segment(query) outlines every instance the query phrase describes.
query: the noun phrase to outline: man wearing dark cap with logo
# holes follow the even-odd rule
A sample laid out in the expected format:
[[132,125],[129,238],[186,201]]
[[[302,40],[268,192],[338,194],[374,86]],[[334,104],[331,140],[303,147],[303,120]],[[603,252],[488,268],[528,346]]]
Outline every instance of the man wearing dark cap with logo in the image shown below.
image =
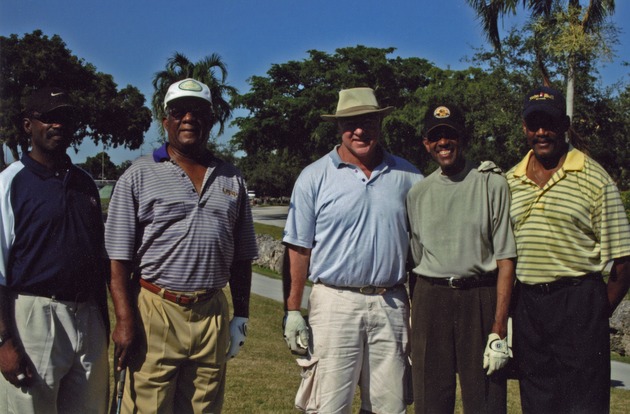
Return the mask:
[[[353,88],[340,91],[336,114],[321,117],[337,123],[341,141],[330,153],[304,169],[295,183],[283,239],[288,248],[291,288],[286,305],[288,309],[284,334],[293,353],[305,353],[307,344],[310,351],[310,358],[296,403],[303,411],[323,413],[350,413],[357,383],[361,390],[361,412],[404,413],[406,409],[404,390],[408,353],[409,302],[405,287],[408,234],[404,202],[408,189],[423,176],[409,162],[385,152],[379,143],[382,117],[392,111],[392,107],[380,108],[371,88]],[[309,319],[311,335],[300,311],[304,287],[307,277],[314,283],[309,300]],[[310,393],[304,393],[309,377],[316,383]]]
[[454,105],[442,104],[429,107],[424,119],[425,134],[423,140],[424,147],[440,168],[410,190],[406,200],[411,232],[411,249],[414,262],[413,272],[415,285],[412,297],[412,363],[415,413],[446,413],[454,411],[457,372],[459,376],[464,411],[472,413],[506,413],[506,375],[502,369],[509,360],[507,337],[508,310],[514,279],[514,263],[516,248],[509,217],[510,196],[507,182],[493,162],[485,161],[478,167],[465,159],[466,140],[463,115]]
[[[507,177],[512,195],[511,214],[519,255],[516,273],[518,279],[514,323],[514,354],[519,366],[522,408],[524,413],[551,413],[566,412],[603,413],[609,411],[610,381],[609,317],[627,292],[630,281],[630,228],[617,187],[605,170],[591,158],[571,146],[564,137],[571,122],[566,114],[565,99],[559,91],[545,86],[530,91],[524,99],[523,129],[530,150],[523,160],[508,172]],[[600,272],[612,260],[612,269],[606,286]]]
[[99,195],[95,184],[89,175],[72,164],[66,153],[76,126],[73,116],[75,110],[66,91],[47,87],[35,91],[28,101],[22,122],[24,131],[30,136],[31,151],[0,173],[0,369],[3,377],[0,381],[0,413],[37,413],[60,412],[103,413],[107,410],[108,387],[106,284],[109,268],[104,248],[103,227]]
[[[117,369],[129,368],[123,400],[123,412],[165,412],[182,413],[221,412],[223,401],[227,361],[238,353],[246,338],[251,280],[251,262],[257,254],[253,222],[244,181],[236,167],[213,156],[206,147],[213,120],[210,91],[206,85],[193,79],[186,79],[170,85],[164,100],[166,115],[162,122],[169,142],[153,152],[136,160],[118,181],[111,200],[106,227],[106,247],[111,260],[112,276],[111,287],[117,322],[112,336],[116,345],[115,362]],[[132,272],[139,282],[139,293],[131,300],[127,286]],[[229,282],[235,314],[230,322],[227,299],[222,290]],[[141,323],[136,326],[135,314],[139,315]],[[137,300],[137,310],[130,305]]]

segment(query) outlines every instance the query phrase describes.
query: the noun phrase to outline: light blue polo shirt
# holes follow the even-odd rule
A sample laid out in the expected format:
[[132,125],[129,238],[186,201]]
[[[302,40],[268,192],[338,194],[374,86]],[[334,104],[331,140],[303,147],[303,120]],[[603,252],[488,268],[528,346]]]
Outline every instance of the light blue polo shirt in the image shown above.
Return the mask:
[[409,237],[405,205],[405,199],[409,189],[423,178],[418,169],[406,160],[384,152],[383,162],[376,167],[368,180],[360,168],[342,161],[337,153],[338,145],[328,154],[305,168],[295,182],[283,238],[284,243],[312,249],[309,280],[337,286],[392,286],[404,282],[406,278],[405,264],[409,245]]

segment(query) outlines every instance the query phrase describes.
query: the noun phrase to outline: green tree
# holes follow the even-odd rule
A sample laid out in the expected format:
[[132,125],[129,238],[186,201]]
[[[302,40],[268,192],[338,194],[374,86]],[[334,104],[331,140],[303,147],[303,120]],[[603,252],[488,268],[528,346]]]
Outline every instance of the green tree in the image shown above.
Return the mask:
[[[527,150],[521,129],[521,121],[522,99],[531,88],[539,84],[535,69],[535,55],[531,43],[536,41],[528,31],[523,29],[512,29],[503,41],[503,49],[500,56],[496,50],[487,51],[482,48],[478,49],[471,62],[475,66],[483,69],[490,81],[477,86],[484,91],[494,89],[495,93],[481,95],[493,100],[485,103],[487,110],[475,111],[476,115],[467,112],[467,117],[476,117],[473,133],[480,137],[484,135],[483,130],[495,131],[491,136],[503,135],[508,144],[503,153],[499,151],[495,155],[501,166],[507,169],[523,156]],[[606,88],[601,87],[598,80],[599,73],[589,60],[579,62],[576,80],[577,92],[575,98],[575,110],[572,126],[572,141],[573,145],[586,152],[603,165],[622,189],[630,186],[630,149],[627,144],[627,137],[630,133],[630,120],[627,115],[630,110],[630,85],[616,84]],[[554,85],[561,85],[567,62],[559,57],[551,57],[548,62],[549,82]]]
[[[530,12],[529,27],[535,36],[534,51],[545,82],[549,82],[546,67],[546,61],[549,57],[566,59],[566,70],[565,74],[566,86],[567,114],[573,119],[576,72],[581,61],[591,61],[598,58],[609,59],[613,56],[611,46],[617,42],[617,29],[606,19],[615,12],[615,0],[590,0],[583,6],[579,0],[522,0],[522,6]],[[481,21],[484,32],[497,51],[501,52],[501,41],[498,28],[498,20],[507,15],[515,15],[520,0],[495,0],[490,2],[483,0],[467,0]]]
[[[358,46],[337,49],[334,54],[313,50],[308,51],[308,57],[302,61],[293,61],[272,65],[266,76],[255,76],[249,79],[250,91],[234,98],[234,105],[249,110],[249,115],[236,118],[233,122],[239,129],[232,140],[237,149],[246,153],[246,160],[239,164],[250,186],[256,189],[257,193],[272,196],[289,194],[298,172],[308,164],[331,150],[339,141],[335,124],[322,121],[320,114],[335,112],[339,90],[352,87],[367,86],[374,88],[380,105],[385,106],[392,105],[401,110],[418,89],[430,82],[425,73],[434,66],[424,59],[411,58],[407,59],[387,57],[396,50],[388,47],[383,49]],[[405,135],[391,128],[384,128],[383,141],[387,148],[419,148],[418,123],[419,116],[414,118],[396,117],[396,129],[404,127]],[[268,191],[262,183],[270,169],[274,170],[273,184],[269,184]],[[393,121],[393,114],[385,118],[385,126]]]
[[[212,108],[214,116],[214,125],[219,124],[218,136],[222,134],[226,123],[232,116],[232,109],[228,99],[237,94],[237,90],[226,83],[228,73],[227,66],[218,54],[208,56],[197,62],[190,61],[185,55],[176,52],[167,62],[165,70],[156,73],[153,79],[154,94],[152,100],[152,108],[154,117],[158,121],[160,133],[164,136],[164,132],[161,122],[165,114],[163,104],[168,87],[173,83],[188,78],[193,78],[206,84],[210,89],[212,101]],[[221,75],[217,78],[217,70]]]
[[[77,106],[77,115],[79,126],[71,145],[76,149],[86,136],[96,144],[102,144],[112,147],[123,146],[133,150],[140,147],[151,122],[150,110],[144,106],[145,100],[137,88],[129,85],[119,91],[111,75],[98,72],[93,65],[72,54],[60,37],[56,35],[48,38],[39,29],[30,34],[26,34],[21,38],[14,34],[7,37],[0,36],[0,119],[0,143],[6,144],[15,160],[28,149],[29,142],[21,127],[22,111],[26,100],[33,90],[46,86],[58,86],[68,90]],[[0,145],[0,168],[4,167],[4,152]]]
[[85,162],[80,166],[96,180],[112,180],[118,178],[118,170],[115,164],[111,160],[109,155],[105,152],[101,152],[92,157],[87,157]]

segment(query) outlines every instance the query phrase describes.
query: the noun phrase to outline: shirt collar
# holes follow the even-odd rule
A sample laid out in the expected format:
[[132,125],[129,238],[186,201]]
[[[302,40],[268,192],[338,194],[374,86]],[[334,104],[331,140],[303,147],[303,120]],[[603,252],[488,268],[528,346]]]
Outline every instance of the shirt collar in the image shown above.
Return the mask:
[[[566,171],[580,171],[584,168],[585,160],[585,155],[580,151],[576,149],[571,145],[569,145],[569,150],[562,166],[562,169]],[[526,175],[527,167],[528,163],[534,151],[530,150],[520,163],[516,167],[514,171],[514,177],[521,177]]]
[[[338,153],[338,148],[342,145],[338,143],[329,154],[334,166],[339,169],[340,167],[351,165],[343,161],[342,161]],[[381,163],[376,169],[382,165],[387,165],[385,166],[391,167],[395,165],[395,160],[391,154],[386,151],[381,147],[383,155],[383,159]]]
[[57,176],[60,171],[67,171],[74,167],[71,161],[69,156],[65,155],[63,158],[61,166],[59,168],[52,170],[39,163],[32,158],[28,154],[24,154],[21,159],[21,161],[25,166],[27,168],[37,175],[43,178],[48,178],[52,177]]
[[[169,144],[165,143],[160,147],[153,152],[153,158],[156,163],[172,160],[168,153],[167,148]],[[207,166],[211,165],[211,162],[216,159],[210,151],[205,151],[203,160]]]

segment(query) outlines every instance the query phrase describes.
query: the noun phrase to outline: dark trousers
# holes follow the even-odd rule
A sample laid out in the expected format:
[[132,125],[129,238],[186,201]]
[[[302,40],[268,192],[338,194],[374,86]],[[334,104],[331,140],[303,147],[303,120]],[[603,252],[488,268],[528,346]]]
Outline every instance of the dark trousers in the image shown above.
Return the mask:
[[483,355],[488,336],[492,326],[496,305],[496,287],[483,287],[468,289],[453,289],[442,286],[435,286],[419,277],[413,291],[412,311],[412,368],[415,412],[437,414],[454,412],[456,384],[456,372],[459,376],[464,410],[467,413],[506,413],[506,380],[505,373],[500,371],[488,377],[483,369]]
[[518,362],[522,408],[524,413],[609,413],[610,387],[610,356],[608,311],[609,307],[605,285],[601,278],[584,278],[579,285],[563,287],[546,293],[538,289],[519,284],[517,288],[516,306],[513,318],[514,328],[514,356]]

